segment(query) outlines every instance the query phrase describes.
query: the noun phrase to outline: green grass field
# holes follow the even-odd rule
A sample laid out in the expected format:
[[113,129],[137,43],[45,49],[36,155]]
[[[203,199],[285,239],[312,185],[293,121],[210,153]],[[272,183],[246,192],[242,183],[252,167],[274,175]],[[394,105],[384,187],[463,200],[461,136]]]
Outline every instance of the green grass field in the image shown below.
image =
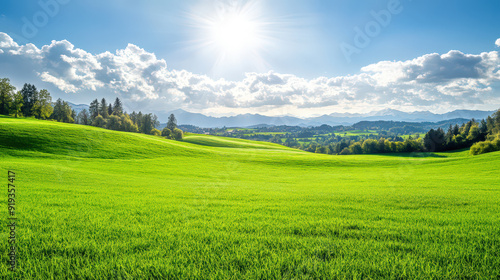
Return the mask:
[[105,130],[86,126],[34,120],[0,117],[0,178],[5,189],[0,198],[3,204],[2,223],[7,225],[7,170],[16,171],[18,218],[17,228],[18,272],[8,272],[7,226],[1,232],[0,279],[15,279],[498,279],[500,275],[500,152],[471,157],[467,151],[435,154],[332,156],[304,152],[269,143],[196,135],[187,136],[182,143],[159,137]]

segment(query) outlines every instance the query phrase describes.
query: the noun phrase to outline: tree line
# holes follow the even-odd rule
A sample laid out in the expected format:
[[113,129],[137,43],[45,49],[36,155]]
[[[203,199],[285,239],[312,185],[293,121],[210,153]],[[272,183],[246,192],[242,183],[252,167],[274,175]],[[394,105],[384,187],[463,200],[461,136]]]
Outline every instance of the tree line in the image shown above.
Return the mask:
[[500,151],[500,110],[499,110],[492,115],[494,116],[489,116],[486,121],[487,133],[484,141],[477,142],[472,145],[470,151],[471,155],[476,155],[489,152]]
[[29,117],[34,117],[38,119],[48,119],[53,117],[54,109],[52,106],[52,100],[49,92],[45,89],[38,91],[34,85],[28,84],[24,84],[23,88],[19,91],[11,84],[9,78],[2,78],[0,81],[0,115],[12,115],[16,117],[24,116]]
[[[464,122],[460,125],[456,124],[459,119],[444,121],[437,123],[430,123],[416,124],[411,126],[407,123],[382,121],[376,122],[361,122],[350,127],[337,126],[333,127],[326,125],[306,128],[287,126],[269,127],[254,129],[250,135],[246,130],[234,130],[227,131],[225,127],[221,129],[202,129],[192,126],[184,126],[189,130],[194,130],[198,133],[209,132],[224,136],[271,142],[315,153],[346,155],[352,154],[400,153],[423,152],[440,152],[467,148],[471,147],[471,155],[500,150],[500,110],[492,115],[480,121],[472,120]],[[345,135],[341,133],[333,133],[332,131],[344,131],[355,128],[371,129],[383,127],[387,129],[399,128],[401,124],[405,124],[401,129],[415,131],[413,128],[421,129],[426,126],[439,124],[440,128],[424,130],[422,139],[418,133],[404,138],[387,131],[379,130],[376,134],[358,135]],[[274,134],[261,134],[256,132],[285,132]],[[445,124],[449,126],[447,130],[442,128]]]
[[473,119],[461,125],[450,125],[446,133],[442,128],[434,129],[430,129],[423,138],[412,139],[412,136],[403,141],[393,141],[383,138],[377,140],[368,138],[357,141],[347,140],[343,140],[335,144],[325,145],[320,145],[316,143],[312,143],[304,150],[312,152],[343,155],[354,154],[398,153],[419,152],[439,152],[448,151],[471,147],[470,153],[475,155],[487,152],[496,151],[500,150],[500,109],[492,116],[488,116],[486,120],[477,121]]
[[117,97],[113,103],[108,103],[104,97],[100,101],[96,99],[91,102],[88,111],[84,109],[77,114],[66,101],[59,98],[53,105],[52,100],[49,92],[44,89],[38,91],[34,85],[26,83],[21,90],[16,92],[16,88],[10,84],[9,78],[2,78],[0,81],[0,115],[11,115],[15,117],[33,117],[39,119],[48,119],[61,122],[95,126],[107,129],[120,131],[141,133],[166,137],[170,139],[181,140],[183,136],[183,132],[177,127],[177,123],[174,115],[170,114],[167,125],[162,131],[155,128],[159,125],[158,117],[155,114],[138,112],[133,112],[129,114],[123,110],[123,105],[121,100]]

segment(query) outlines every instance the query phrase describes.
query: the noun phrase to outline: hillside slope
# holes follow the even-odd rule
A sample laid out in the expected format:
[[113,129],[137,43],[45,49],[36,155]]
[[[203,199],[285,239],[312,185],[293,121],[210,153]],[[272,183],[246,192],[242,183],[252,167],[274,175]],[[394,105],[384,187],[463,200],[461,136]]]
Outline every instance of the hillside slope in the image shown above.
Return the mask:
[[[4,174],[9,170],[16,172],[17,238],[19,270],[15,274],[20,279],[228,279],[324,279],[347,278],[416,279],[496,278],[500,276],[500,214],[499,152],[471,157],[465,150],[452,153],[424,154],[334,156],[302,152],[273,144],[192,134],[181,142],[146,135],[118,132],[78,125],[35,120],[0,117],[0,172]],[[7,279],[7,246],[1,246],[0,278]],[[1,231],[0,240],[7,240],[7,231]],[[7,204],[7,194],[0,196],[1,203]],[[2,223],[7,224],[7,215],[2,215]]]

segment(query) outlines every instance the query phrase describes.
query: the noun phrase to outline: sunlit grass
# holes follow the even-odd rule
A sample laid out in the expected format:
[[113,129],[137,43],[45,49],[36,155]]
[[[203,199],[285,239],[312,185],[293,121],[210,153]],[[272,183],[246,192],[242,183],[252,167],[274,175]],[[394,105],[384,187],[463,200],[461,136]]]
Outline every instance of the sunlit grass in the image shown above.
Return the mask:
[[[337,156],[308,153],[269,143],[191,134],[182,142],[144,135],[118,132],[77,125],[1,117],[0,122],[0,172],[6,174],[8,169],[16,171],[18,195],[18,271],[13,274],[7,270],[7,230],[1,232],[2,247],[0,273],[2,280],[14,275],[21,279],[291,279],[377,278],[382,279],[488,279],[500,277],[500,185],[498,178],[500,152],[471,157],[465,150],[452,153]],[[0,199],[5,206],[8,196],[4,193]],[[5,210],[2,223],[8,223]]]

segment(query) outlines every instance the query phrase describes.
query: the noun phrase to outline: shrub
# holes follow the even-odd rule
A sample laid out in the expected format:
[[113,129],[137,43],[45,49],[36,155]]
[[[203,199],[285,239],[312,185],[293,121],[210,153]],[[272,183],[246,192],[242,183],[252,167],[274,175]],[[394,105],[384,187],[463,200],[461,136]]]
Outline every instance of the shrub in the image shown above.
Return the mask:
[[106,120],[100,115],[99,115],[92,121],[92,125],[98,127],[105,128],[106,126]]
[[351,153],[350,149],[346,147],[347,148],[345,148],[338,154],[341,155],[350,155]]
[[470,154],[473,155],[477,155],[496,151],[500,151],[500,135],[497,135],[496,139],[486,141],[478,142],[471,146],[470,150]]
[[182,140],[183,136],[183,131],[177,128],[175,128],[172,132],[172,139],[177,140]]
[[168,128],[166,127],[162,130],[161,135],[165,137],[170,138],[172,134],[172,131]]
[[161,133],[158,129],[154,128],[150,131],[150,134],[156,136],[160,136],[161,134]]

